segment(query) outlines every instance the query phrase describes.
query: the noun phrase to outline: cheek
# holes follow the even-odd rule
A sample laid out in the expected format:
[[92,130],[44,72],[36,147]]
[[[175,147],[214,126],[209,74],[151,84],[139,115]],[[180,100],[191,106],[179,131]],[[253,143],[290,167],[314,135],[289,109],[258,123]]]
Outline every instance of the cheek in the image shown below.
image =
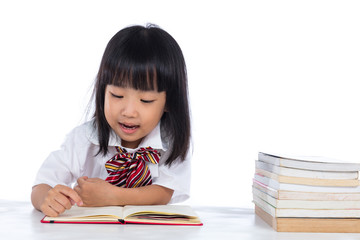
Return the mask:
[[155,125],[160,121],[162,116],[163,116],[164,112],[164,107],[160,106],[158,107],[154,110],[151,112],[150,116],[153,120],[152,121],[156,122]]
[[110,122],[112,117],[112,110],[111,103],[105,99],[104,106],[104,114],[107,121]]

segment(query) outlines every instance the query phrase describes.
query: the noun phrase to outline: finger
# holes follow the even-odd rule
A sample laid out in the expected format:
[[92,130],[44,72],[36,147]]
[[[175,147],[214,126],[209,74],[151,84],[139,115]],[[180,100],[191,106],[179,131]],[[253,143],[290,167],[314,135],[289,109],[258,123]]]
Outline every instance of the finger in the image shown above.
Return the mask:
[[71,207],[71,203],[68,197],[61,192],[63,190],[61,189],[66,189],[67,187],[62,185],[58,185],[53,188],[54,189],[49,190],[44,202],[44,205],[47,205],[51,207],[56,211],[62,211],[62,207],[61,209],[60,206],[57,205],[61,205],[64,209],[65,208],[69,209]]
[[53,209],[49,206],[48,206],[41,208],[41,211],[47,216],[52,217],[56,217],[60,214],[58,212]]
[[[54,200],[50,205],[51,209],[58,213],[59,214],[63,213],[66,209],[70,209],[71,207],[70,202],[67,198],[64,202],[64,200],[54,199]],[[65,196],[64,198],[66,198]]]
[[77,185],[74,187],[74,191],[78,193],[78,195],[81,195],[81,187],[80,189],[79,185]]
[[81,206],[83,203],[81,198],[77,192],[71,188],[64,186],[64,188],[59,189],[59,192],[63,194],[73,200],[77,205]]
[[87,178],[86,181],[86,182],[90,183],[89,182],[91,183],[96,181],[96,178]]
[[[74,201],[69,197],[60,193],[56,196],[55,196],[54,200],[64,208],[64,210],[66,209],[70,209],[72,206],[73,205],[71,201]],[[55,202],[53,205],[51,205],[54,209],[60,213],[59,211],[62,211],[63,209],[59,207]]]
[[83,176],[77,179],[86,180],[90,178],[87,176]]
[[77,182],[79,184],[77,185],[81,185],[89,178],[87,176],[85,176],[78,178]]
[[[56,216],[65,211],[65,207],[55,199],[59,197],[58,196],[54,196],[52,197],[47,197],[41,207],[41,210],[45,215],[50,216]],[[56,194],[59,195],[61,194]]]
[[58,212],[51,207],[49,202],[45,202],[41,207],[40,205],[40,210],[47,216],[51,217],[55,217],[59,215],[59,212]]

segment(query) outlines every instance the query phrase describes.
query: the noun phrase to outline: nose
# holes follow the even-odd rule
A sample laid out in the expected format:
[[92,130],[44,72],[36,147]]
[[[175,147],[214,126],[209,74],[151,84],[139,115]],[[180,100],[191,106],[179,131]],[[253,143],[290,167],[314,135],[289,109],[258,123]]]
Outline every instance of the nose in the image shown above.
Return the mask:
[[138,114],[136,105],[135,101],[129,100],[128,101],[124,101],[124,104],[121,113],[124,117],[131,118],[137,117]]

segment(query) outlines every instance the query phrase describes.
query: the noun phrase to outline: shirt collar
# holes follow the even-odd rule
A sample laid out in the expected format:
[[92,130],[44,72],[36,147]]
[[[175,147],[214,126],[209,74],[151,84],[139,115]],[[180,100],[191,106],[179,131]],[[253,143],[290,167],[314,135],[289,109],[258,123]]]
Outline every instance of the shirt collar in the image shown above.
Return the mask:
[[[160,121],[155,128],[144,138],[136,149],[126,149],[130,152],[131,152],[143,147],[151,147],[154,149],[161,149],[165,151],[167,150],[167,146],[163,143],[161,135]],[[90,142],[96,145],[99,145],[99,141],[97,131],[95,127],[94,126],[94,122],[92,121],[88,124],[87,131],[87,135]],[[122,148],[120,136],[119,138],[115,132],[111,129],[110,133],[109,142],[108,146],[121,146]]]

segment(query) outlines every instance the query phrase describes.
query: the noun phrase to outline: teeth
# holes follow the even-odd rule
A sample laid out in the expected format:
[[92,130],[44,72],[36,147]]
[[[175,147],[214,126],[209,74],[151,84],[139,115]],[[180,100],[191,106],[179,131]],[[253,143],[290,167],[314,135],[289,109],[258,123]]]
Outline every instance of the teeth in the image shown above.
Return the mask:
[[137,127],[135,126],[127,126],[129,125],[121,124],[126,128],[131,129],[135,129]]

